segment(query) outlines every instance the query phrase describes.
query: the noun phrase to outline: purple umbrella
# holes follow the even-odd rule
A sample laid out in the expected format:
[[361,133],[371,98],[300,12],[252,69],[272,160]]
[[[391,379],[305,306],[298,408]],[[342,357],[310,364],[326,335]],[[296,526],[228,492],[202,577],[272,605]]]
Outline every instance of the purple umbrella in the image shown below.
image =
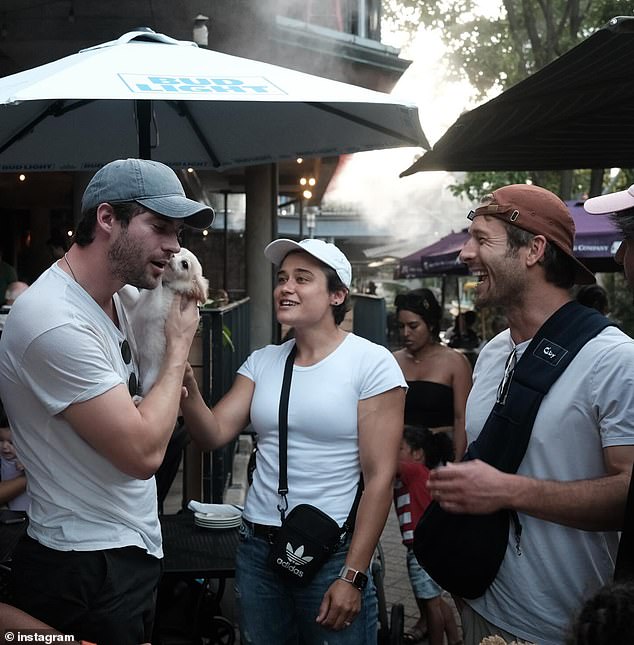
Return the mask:
[[443,274],[467,274],[466,266],[458,260],[458,255],[468,237],[467,229],[457,232],[453,232],[434,243],[400,260],[396,270],[399,278],[405,278],[422,277]]
[[622,235],[608,215],[590,215],[584,210],[582,201],[567,201],[566,203],[575,221],[576,233],[574,248],[575,256],[582,260],[592,271],[618,271],[618,265],[614,262],[613,257],[622,239]]

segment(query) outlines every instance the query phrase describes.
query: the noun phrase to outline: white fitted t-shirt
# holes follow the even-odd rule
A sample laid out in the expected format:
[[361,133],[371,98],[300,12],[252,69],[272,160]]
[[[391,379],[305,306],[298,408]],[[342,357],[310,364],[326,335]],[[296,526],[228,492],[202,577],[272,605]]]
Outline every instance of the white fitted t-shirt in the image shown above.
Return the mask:
[[[118,293],[113,296],[121,328],[117,327],[86,291],[54,263],[14,304],[11,316],[0,339],[0,393],[9,418],[18,457],[27,474],[27,487],[31,498],[28,534],[42,544],[54,549],[83,551],[138,546],[157,558],[162,556],[160,527],[157,514],[155,479],[139,480],[120,471],[76,433],[60,414],[71,404],[89,400],[127,381],[135,362],[126,365],[121,355],[121,344],[125,338],[134,347],[124,307]],[[124,287],[131,297],[137,292],[133,287]]]
[[[539,479],[566,481],[592,479],[606,475],[603,457],[604,446],[634,445],[634,341],[615,327],[608,327],[583,347],[543,400],[535,420],[529,445],[517,473]],[[612,578],[619,533],[578,530],[518,513],[521,526],[521,556],[516,553],[514,533],[511,529],[505,558],[494,582],[484,596],[467,602],[490,622],[532,642],[542,645],[561,645],[565,640],[566,630],[584,601]],[[480,353],[474,371],[473,387],[467,401],[466,428],[469,443],[478,436],[495,402],[498,386],[502,380],[507,357],[515,346],[507,329],[490,341]],[[517,345],[518,360],[531,341]]]
[[[360,475],[358,436],[358,402],[406,384],[398,363],[386,348],[350,333],[333,352],[317,364],[309,366],[293,366],[288,415],[288,493],[289,510],[301,503],[308,503],[318,507],[341,525],[347,517],[354,499]],[[285,361],[295,341],[291,340],[279,346],[270,345],[251,354],[237,372],[256,383],[251,408],[251,422],[258,436],[257,468],[247,497],[244,516],[252,522],[269,525],[280,525],[278,485],[279,462],[278,427],[279,401]]]

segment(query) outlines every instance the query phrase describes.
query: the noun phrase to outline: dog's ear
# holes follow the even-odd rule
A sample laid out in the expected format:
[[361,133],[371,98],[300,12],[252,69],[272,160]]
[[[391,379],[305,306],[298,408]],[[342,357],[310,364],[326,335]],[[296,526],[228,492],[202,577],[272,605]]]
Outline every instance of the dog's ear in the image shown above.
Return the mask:
[[192,282],[192,291],[191,295],[195,298],[200,305],[203,305],[206,301],[208,297],[208,293],[209,281],[203,276],[198,274],[193,277]]

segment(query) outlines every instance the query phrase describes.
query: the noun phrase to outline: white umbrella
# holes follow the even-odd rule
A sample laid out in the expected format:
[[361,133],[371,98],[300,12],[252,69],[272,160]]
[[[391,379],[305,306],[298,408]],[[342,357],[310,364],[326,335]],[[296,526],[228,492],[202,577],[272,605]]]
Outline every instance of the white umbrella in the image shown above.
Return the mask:
[[92,170],[115,158],[138,156],[158,160],[171,166],[222,169],[303,157],[336,155],[368,150],[407,146],[429,147],[421,128],[416,107],[381,93],[268,64],[203,49],[191,42],[179,41],[148,30],[127,33],[117,40],[93,47],[53,62],[0,79],[0,171],[35,170]]

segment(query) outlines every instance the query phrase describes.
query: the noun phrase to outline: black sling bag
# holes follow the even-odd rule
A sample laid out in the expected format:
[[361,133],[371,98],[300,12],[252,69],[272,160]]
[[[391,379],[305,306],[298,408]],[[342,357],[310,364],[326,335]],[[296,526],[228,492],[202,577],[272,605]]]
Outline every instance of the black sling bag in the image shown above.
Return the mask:
[[[506,473],[515,473],[519,467],[529,442],[534,422],[542,400],[552,385],[564,371],[585,343],[606,327],[614,324],[598,312],[572,301],[560,308],[543,324],[517,363],[509,382],[506,396],[496,402],[477,439],[470,444],[463,460],[479,459]],[[418,562],[442,588],[461,597],[473,599],[482,595],[494,580],[504,557],[508,543],[510,518],[514,525],[516,548],[520,555],[521,526],[516,512],[504,509],[491,514],[480,515],[451,513],[443,510],[435,500],[429,505],[415,529],[413,548]]]

